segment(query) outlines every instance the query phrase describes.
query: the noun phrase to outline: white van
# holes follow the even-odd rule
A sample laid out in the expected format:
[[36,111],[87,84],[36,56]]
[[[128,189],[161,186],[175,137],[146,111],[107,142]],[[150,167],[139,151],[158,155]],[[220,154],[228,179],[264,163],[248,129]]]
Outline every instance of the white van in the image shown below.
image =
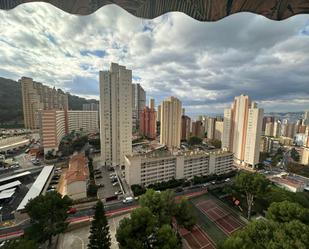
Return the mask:
[[132,203],[134,199],[133,197],[126,197],[123,201],[123,203],[126,203],[124,204],[128,203]]

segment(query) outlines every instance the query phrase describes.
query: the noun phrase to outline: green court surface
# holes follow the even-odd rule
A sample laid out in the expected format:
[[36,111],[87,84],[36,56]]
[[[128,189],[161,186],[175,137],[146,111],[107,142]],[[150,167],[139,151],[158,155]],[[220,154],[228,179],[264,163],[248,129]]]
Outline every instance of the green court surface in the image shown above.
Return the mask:
[[227,235],[218,227],[216,223],[211,220],[200,210],[196,206],[196,204],[200,203],[207,200],[212,200],[219,206],[223,209],[230,213],[231,213],[231,215],[238,218],[239,220],[239,214],[235,213],[233,210],[220,200],[214,196],[208,193],[207,194],[197,197],[190,199],[190,204],[192,205],[192,209],[197,218],[197,222],[203,229],[213,241],[216,245],[221,244],[227,237]]

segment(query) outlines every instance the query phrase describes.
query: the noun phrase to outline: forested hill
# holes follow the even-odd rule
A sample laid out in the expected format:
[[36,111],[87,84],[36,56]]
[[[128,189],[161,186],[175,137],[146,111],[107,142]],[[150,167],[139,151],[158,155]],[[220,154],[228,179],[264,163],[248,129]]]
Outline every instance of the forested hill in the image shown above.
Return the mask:
[[[21,87],[20,83],[13,80],[8,79],[0,77],[0,128],[5,127],[22,127],[23,122],[22,105],[22,100]],[[82,105],[86,103],[91,103],[95,102],[98,103],[98,100],[91,100],[83,98],[73,95],[69,95],[69,109],[74,110],[82,110]]]

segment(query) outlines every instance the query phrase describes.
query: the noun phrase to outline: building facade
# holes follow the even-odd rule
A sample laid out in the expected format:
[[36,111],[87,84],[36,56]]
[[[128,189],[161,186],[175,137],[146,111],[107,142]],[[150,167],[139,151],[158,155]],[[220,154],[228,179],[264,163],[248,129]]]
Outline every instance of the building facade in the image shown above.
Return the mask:
[[63,92],[63,91],[59,89],[51,88],[38,82],[33,81],[33,78],[23,77],[19,80],[20,85],[21,83],[23,108],[24,124],[26,129],[39,129],[38,118],[38,111],[41,110],[61,109],[65,110],[68,109],[68,95]]
[[253,167],[259,163],[259,152],[260,142],[262,130],[263,116],[264,114],[263,109],[257,108],[257,104],[251,101],[249,97],[250,96],[243,95],[235,97],[234,101],[230,109],[226,109],[224,112],[224,128],[223,135],[222,148],[223,148],[234,153],[235,163],[240,165]]
[[181,119],[182,105],[181,101],[174,97],[169,97],[161,103],[161,111],[160,134],[160,143],[165,145],[169,147],[180,147],[181,135]]
[[195,137],[203,138],[205,137],[203,125],[202,121],[194,121],[196,122],[192,122],[192,136]]
[[211,117],[208,118],[207,133],[207,138],[211,140],[213,140],[215,135],[215,125],[216,119]]
[[144,107],[144,109],[141,115],[140,119],[140,123],[139,130],[141,135],[151,139],[155,139],[157,130],[156,129],[156,112],[154,108],[148,107]]
[[99,125],[99,122],[98,111],[77,111],[69,110],[71,111],[67,111],[68,127],[68,131],[70,132],[76,130],[74,131],[79,131],[81,130],[87,132],[98,132],[99,128],[98,123]]
[[132,117],[133,121],[132,122],[133,130],[135,130],[139,128],[140,120],[140,118],[144,109],[144,108],[146,105],[146,93],[140,84],[132,84]]
[[124,165],[124,156],[132,154],[132,71],[123,66],[121,66],[115,63],[112,63],[109,71],[100,71],[100,125],[101,147],[101,156],[104,163],[109,166]]
[[181,140],[185,140],[188,141],[190,137],[191,120],[189,116],[183,115],[181,121]]
[[216,121],[215,124],[215,130],[214,139],[221,141],[222,141],[223,131],[223,126],[224,122],[222,121]]
[[40,133],[41,143],[44,149],[44,154],[46,154],[50,151],[58,152],[58,147],[63,137],[67,134],[68,130],[65,111],[61,110],[41,110],[39,113]]
[[83,111],[99,111],[99,104],[97,103],[86,103],[85,105],[84,103],[82,107]]
[[233,162],[233,153],[219,151],[210,153],[202,151],[202,152],[191,152],[184,153],[177,155],[148,155],[126,156],[125,167],[125,177],[126,181],[129,185],[138,184],[145,186],[164,181],[168,181],[174,179],[191,179],[195,176],[198,176],[214,174],[218,174],[218,175],[230,172],[232,170]]

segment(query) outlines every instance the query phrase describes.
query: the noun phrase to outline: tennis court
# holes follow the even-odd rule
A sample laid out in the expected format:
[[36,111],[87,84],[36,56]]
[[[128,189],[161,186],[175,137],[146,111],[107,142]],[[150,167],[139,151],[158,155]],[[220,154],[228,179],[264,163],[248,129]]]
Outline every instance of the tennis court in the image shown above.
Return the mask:
[[184,239],[183,248],[186,249],[213,249],[217,248],[214,245],[214,244],[207,234],[199,227],[201,226],[196,225],[191,232],[184,229],[182,229],[180,230],[180,234]]
[[212,199],[208,199],[200,202],[196,204],[196,207],[203,213],[221,229],[225,234],[230,235],[237,230],[245,226],[245,224],[239,219],[234,216],[226,209],[225,209],[218,205],[218,203]]

